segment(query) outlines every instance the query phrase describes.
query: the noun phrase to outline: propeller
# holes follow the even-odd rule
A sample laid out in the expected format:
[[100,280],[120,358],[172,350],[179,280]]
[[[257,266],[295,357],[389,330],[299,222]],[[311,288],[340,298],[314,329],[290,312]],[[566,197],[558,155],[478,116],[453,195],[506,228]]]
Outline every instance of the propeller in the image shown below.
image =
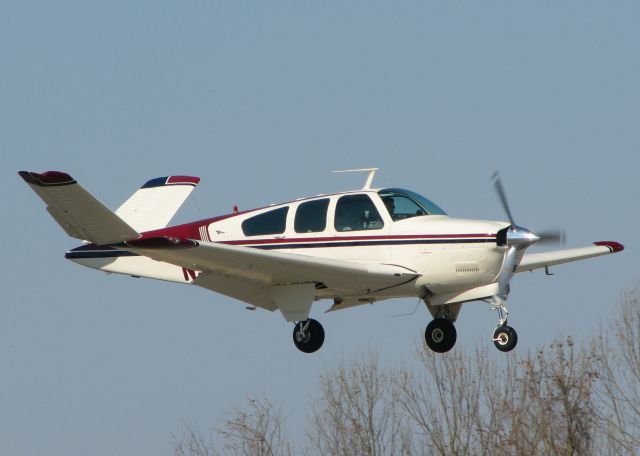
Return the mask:
[[506,245],[508,249],[505,255],[502,267],[497,279],[499,290],[495,307],[501,310],[500,325],[506,324],[506,302],[510,289],[509,283],[514,274],[517,267],[517,263],[518,251],[523,250],[536,243],[541,244],[549,244],[553,243],[564,242],[565,236],[564,232],[560,230],[552,230],[542,231],[537,234],[526,228],[517,225],[510,208],[505,190],[498,172],[496,171],[492,177],[497,195],[508,218],[511,225],[498,232],[497,240],[499,245]]
[[494,183],[494,187],[497,193],[504,210],[505,211],[510,222],[512,226],[516,225],[513,217],[507,200],[506,193],[502,184],[500,176],[498,172],[499,171],[495,171],[492,177]]
[[564,244],[566,241],[566,234],[564,230],[557,229],[555,230],[547,230],[538,232],[537,235],[540,239],[537,243],[538,245],[545,244]]

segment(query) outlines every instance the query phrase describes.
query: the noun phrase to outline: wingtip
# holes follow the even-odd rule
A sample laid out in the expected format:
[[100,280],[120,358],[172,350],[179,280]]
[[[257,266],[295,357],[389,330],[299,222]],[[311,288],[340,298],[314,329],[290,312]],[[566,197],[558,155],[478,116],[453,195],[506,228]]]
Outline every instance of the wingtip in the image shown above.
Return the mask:
[[597,242],[594,242],[594,245],[602,246],[606,246],[610,249],[611,253],[615,253],[624,250],[624,246],[620,243],[613,241],[601,241]]
[[29,184],[41,186],[46,186],[67,185],[77,183],[69,174],[58,171],[47,171],[42,173],[38,173],[29,171],[19,171],[18,174]]

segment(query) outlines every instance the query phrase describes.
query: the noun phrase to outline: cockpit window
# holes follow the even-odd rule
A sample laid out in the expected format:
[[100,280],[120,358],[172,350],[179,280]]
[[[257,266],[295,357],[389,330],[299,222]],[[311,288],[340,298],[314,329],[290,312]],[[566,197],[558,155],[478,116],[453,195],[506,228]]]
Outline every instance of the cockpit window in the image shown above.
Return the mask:
[[337,203],[335,214],[335,230],[341,232],[347,231],[368,230],[381,229],[384,225],[383,221],[373,202],[369,196],[365,194],[358,194],[356,195],[347,195],[340,198]]
[[396,221],[418,216],[429,215],[446,215],[445,211],[428,199],[414,192],[407,190],[394,188],[380,190],[378,193],[393,220]]

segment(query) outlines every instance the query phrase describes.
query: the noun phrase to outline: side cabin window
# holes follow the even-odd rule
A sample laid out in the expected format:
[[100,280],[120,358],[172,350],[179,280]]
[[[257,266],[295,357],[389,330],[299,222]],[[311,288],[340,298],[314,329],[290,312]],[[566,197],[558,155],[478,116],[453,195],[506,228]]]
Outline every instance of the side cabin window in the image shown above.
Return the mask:
[[335,230],[341,232],[363,230],[370,230],[381,229],[384,225],[381,217],[370,197],[364,193],[357,195],[347,195],[340,198],[337,203],[335,214]]
[[242,229],[245,236],[253,236],[264,235],[281,234],[285,232],[286,226],[286,221],[288,210],[288,206],[283,207],[260,214],[247,219],[242,224]]
[[326,227],[327,211],[329,203],[329,199],[321,199],[302,203],[298,207],[295,215],[294,226],[295,232],[300,233],[305,233],[320,232],[324,231]]

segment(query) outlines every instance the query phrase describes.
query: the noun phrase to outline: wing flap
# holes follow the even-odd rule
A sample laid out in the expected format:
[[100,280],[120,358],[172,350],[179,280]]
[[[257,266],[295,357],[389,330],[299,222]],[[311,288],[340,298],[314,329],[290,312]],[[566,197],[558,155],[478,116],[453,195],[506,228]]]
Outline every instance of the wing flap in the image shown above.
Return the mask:
[[595,242],[593,246],[571,249],[569,249],[538,253],[525,254],[516,269],[516,272],[530,271],[536,269],[590,258],[618,252],[623,250],[624,246],[619,243],[611,241]]
[[266,285],[258,282],[215,272],[207,272],[198,275],[193,284],[201,287],[247,303],[267,310],[274,311],[277,307],[271,295],[271,286]]

